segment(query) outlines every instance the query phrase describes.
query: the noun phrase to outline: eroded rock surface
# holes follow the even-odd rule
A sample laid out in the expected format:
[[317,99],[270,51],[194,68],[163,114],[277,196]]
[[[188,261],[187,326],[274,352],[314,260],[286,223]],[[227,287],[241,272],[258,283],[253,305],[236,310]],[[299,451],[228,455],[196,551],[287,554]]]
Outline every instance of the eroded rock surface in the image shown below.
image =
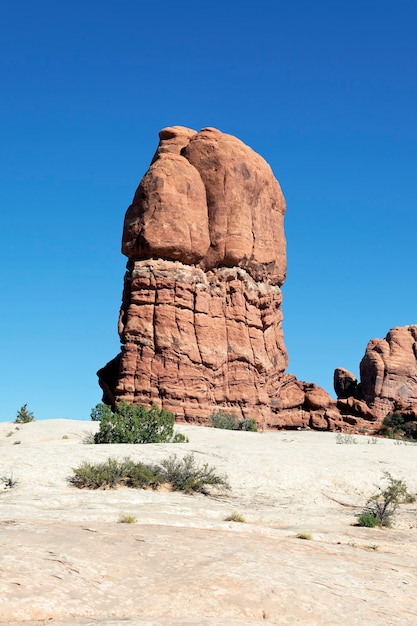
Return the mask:
[[341,375],[336,373],[343,370],[335,370],[335,389],[339,397],[338,406],[343,412],[347,411],[369,420],[381,421],[389,412],[400,411],[412,415],[417,414],[417,325],[392,328],[384,339],[372,339],[368,344],[363,358],[360,364],[360,383],[350,388],[351,393],[339,394],[336,382],[340,388]]
[[334,400],[322,389],[311,383],[305,383],[286,373],[288,360],[282,332],[282,287],[286,274],[286,248],[284,230],[285,201],[279,184],[266,161],[238,139],[212,128],[199,131],[176,126],[161,130],[159,146],[125,216],[122,249],[128,260],[119,325],[122,352],[98,373],[105,400],[114,406],[121,398],[131,403],[157,404],[174,412],[179,419],[204,424],[214,409],[224,409],[242,417],[255,418],[262,427],[309,427],[327,429],[357,423],[341,415]]

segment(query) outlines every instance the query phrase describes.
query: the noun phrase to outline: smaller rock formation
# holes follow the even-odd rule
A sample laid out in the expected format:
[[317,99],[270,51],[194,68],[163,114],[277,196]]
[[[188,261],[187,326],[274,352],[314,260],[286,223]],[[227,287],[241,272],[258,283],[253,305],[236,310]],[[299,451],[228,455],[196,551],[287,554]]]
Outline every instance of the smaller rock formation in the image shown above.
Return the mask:
[[345,369],[341,368],[337,368],[334,373],[334,387],[337,397],[343,399],[347,398],[354,395],[358,382],[356,378],[352,373]]
[[375,422],[379,425],[387,414],[396,411],[406,413],[412,416],[417,413],[417,324],[401,327],[396,327],[390,330],[384,339],[372,339],[368,344],[363,358],[360,364],[360,381],[358,385],[353,374],[341,368],[335,369],[334,380],[334,385],[338,400],[337,405],[341,412],[355,415],[363,419]]

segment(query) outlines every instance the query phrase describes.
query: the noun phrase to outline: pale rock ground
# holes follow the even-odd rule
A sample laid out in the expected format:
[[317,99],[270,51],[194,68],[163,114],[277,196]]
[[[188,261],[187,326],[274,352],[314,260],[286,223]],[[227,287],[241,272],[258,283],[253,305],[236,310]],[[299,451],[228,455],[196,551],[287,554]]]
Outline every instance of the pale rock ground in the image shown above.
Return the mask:
[[[417,493],[416,446],[357,436],[357,445],[337,445],[335,433],[289,431],[258,433],[234,432],[194,426],[178,426],[191,440],[185,444],[121,445],[88,445],[82,442],[99,424],[85,421],[53,420],[20,425],[0,423],[0,477],[12,477],[19,482],[13,489],[0,489],[0,624],[107,626],[132,625],[148,626],[211,625],[242,626],[300,624],[313,625],[417,625],[417,548],[417,504],[402,505],[393,529],[368,529],[354,526],[356,516],[386,470],[406,481],[411,493]],[[82,461],[96,461],[128,455],[137,460],[157,461],[174,453],[182,456],[191,450],[199,462],[207,462],[230,479],[231,493],[214,497],[128,489],[88,491],[69,486],[67,478]],[[245,516],[247,524],[223,521],[233,511]],[[118,524],[120,513],[136,516],[136,524]],[[311,541],[295,538],[299,532],[311,533]]]

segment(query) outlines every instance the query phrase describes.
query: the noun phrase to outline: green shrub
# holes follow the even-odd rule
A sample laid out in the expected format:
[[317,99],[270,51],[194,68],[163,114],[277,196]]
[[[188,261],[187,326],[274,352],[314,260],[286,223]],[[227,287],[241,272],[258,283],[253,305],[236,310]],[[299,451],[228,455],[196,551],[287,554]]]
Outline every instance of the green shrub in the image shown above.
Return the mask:
[[235,512],[226,517],[225,519],[224,517],[224,521],[231,522],[242,523],[246,523],[246,520],[242,514]]
[[232,413],[225,413],[221,411],[214,411],[210,418],[213,428],[232,430],[237,430],[238,418]]
[[255,419],[251,418],[246,418],[239,421],[239,430],[245,431],[256,432],[257,432],[257,424]]
[[111,416],[112,412],[111,408],[107,405],[103,403],[99,403],[91,410],[90,415],[92,421],[100,421],[104,417]]
[[415,421],[410,420],[409,416],[400,412],[389,413],[383,420],[380,433],[391,438],[395,438],[395,436],[405,437],[413,439],[417,439],[417,426]]
[[137,520],[136,519],[133,515],[124,514],[120,514],[118,522],[120,523],[124,523],[131,524],[136,523]]
[[16,423],[28,423],[34,421],[34,414],[30,411],[27,408],[27,404],[24,404],[18,411],[16,415],[15,422]]
[[358,524],[359,526],[372,528],[378,525],[381,523],[379,519],[372,512],[368,511],[367,511],[365,512],[364,512],[358,516]]
[[93,465],[88,462],[84,462],[77,468],[73,468],[73,475],[68,479],[71,484],[79,488],[97,489],[102,488],[114,488],[121,485],[133,488],[149,488],[156,489],[162,484],[168,484],[175,490],[191,494],[196,492],[209,495],[209,488],[214,487],[220,490],[230,489],[226,477],[217,475],[215,469],[205,464],[198,467],[192,453],[179,460],[174,456],[162,461],[160,465],[149,465],[139,462],[135,462],[127,456],[122,462],[110,457],[104,462]]
[[162,476],[159,468],[155,468],[139,462],[135,463],[128,457],[121,461],[111,457],[105,461],[94,465],[88,462],[84,462],[77,468],[73,468],[74,475],[69,478],[69,482],[73,485],[79,488],[99,489],[100,488],[114,488],[122,484],[129,487],[142,488],[150,487],[154,489],[162,482]]
[[257,424],[255,419],[251,419],[247,418],[240,419],[232,413],[226,413],[219,410],[213,412],[210,418],[211,423],[214,428],[222,429],[235,430],[249,431],[253,432],[257,432]]
[[383,472],[383,479],[386,483],[378,487],[378,491],[370,497],[363,512],[358,516],[358,524],[362,526],[374,527],[378,525],[390,527],[394,516],[400,504],[410,501],[410,494],[408,493],[405,481],[393,478],[389,472]]
[[189,493],[199,492],[208,495],[208,491],[207,487],[215,487],[221,490],[225,490],[230,488],[226,478],[216,474],[215,468],[211,467],[206,463],[199,467],[196,463],[194,456],[191,452],[182,459],[177,459],[176,455],[170,457],[161,462],[164,477],[164,481],[170,484],[174,490]]
[[179,433],[174,433],[174,414],[153,404],[148,411],[144,405],[135,406],[122,400],[117,407],[116,412],[101,410],[100,405],[96,407],[97,411],[93,410],[95,416],[100,415],[100,429],[94,436],[94,443],[99,444],[122,443],[136,444],[155,443],[171,443],[187,442],[188,440],[185,436]]

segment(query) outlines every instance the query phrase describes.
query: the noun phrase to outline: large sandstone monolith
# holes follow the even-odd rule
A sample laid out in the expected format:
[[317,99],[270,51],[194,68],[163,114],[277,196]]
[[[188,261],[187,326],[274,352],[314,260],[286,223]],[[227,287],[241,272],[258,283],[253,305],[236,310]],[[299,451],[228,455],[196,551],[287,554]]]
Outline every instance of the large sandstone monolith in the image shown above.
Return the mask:
[[[407,413],[411,415],[417,414],[417,324],[408,326],[392,328],[384,339],[372,339],[368,344],[363,358],[360,364],[360,383],[350,388],[350,393],[342,395],[338,393],[338,407],[344,412],[350,412],[362,418],[374,420],[379,422],[389,413],[396,411]],[[338,372],[347,370],[335,370],[335,385],[336,393],[340,388],[340,378]],[[339,385],[337,389],[336,380]]]
[[255,418],[262,427],[303,427],[329,428],[340,425],[341,419],[335,403],[325,391],[315,385],[303,383],[285,372],[288,360],[282,333],[282,286],[286,273],[286,247],[284,233],[285,200],[277,181],[265,160],[236,138],[209,127],[198,132],[182,127],[172,127],[161,130],[159,146],[125,216],[122,249],[128,260],[119,325],[122,353],[98,372],[106,401],[114,406],[121,399],[134,403],[156,403],[173,412],[180,419],[204,424],[213,410],[220,408],[244,417]]

